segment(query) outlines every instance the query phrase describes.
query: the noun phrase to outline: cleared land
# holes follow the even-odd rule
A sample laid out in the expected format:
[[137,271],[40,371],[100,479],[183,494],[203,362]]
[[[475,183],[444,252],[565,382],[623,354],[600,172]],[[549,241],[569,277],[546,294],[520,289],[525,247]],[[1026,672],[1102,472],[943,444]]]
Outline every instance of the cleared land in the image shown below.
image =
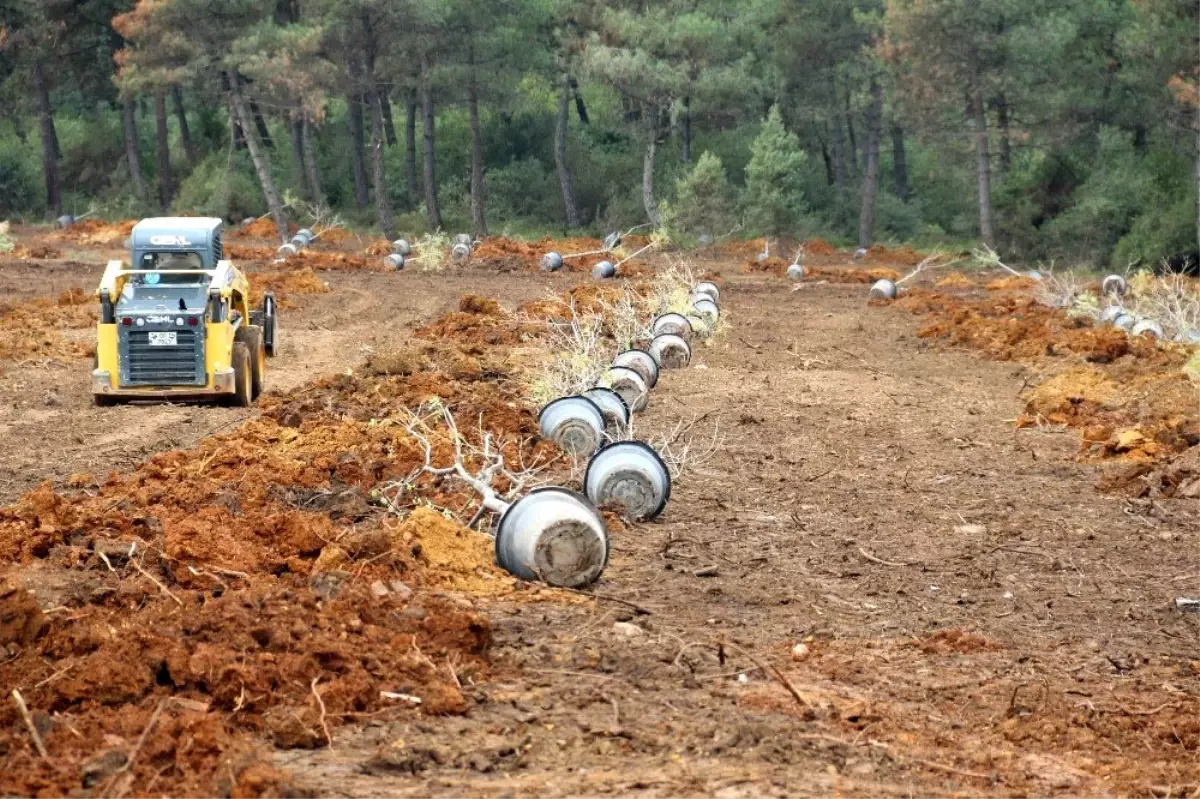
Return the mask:
[[[91,407],[87,379],[94,281],[121,241],[99,225],[86,232],[17,231],[24,257],[0,263],[0,499],[0,552],[7,588],[0,601],[0,686],[19,689],[51,757],[41,759],[13,702],[0,711],[0,789],[3,793],[429,795],[1196,795],[1200,694],[1197,616],[1176,611],[1174,598],[1200,593],[1196,387],[1179,374],[1188,353],[1075,324],[1030,302],[1029,285],[931,272],[899,303],[868,306],[864,283],[887,270],[905,273],[919,255],[880,249],[861,262],[811,243],[813,274],[791,292],[780,263],[754,263],[756,245],[697,255],[698,267],[719,280],[729,331],[697,352],[691,368],[665,373],[636,429],[651,438],[694,419],[698,447],[715,434],[721,444],[677,480],[667,512],[653,524],[611,524],[614,557],[592,597],[517,583],[493,567],[489,540],[460,526],[474,511],[472,495],[454,481],[420,478],[396,514],[380,508],[370,491],[411,474],[424,456],[404,432],[405,413],[434,397],[504,441],[511,460],[547,462],[522,381],[541,356],[545,321],[563,309],[546,294],[570,292],[580,308],[602,296],[584,273],[541,274],[536,260],[548,245],[487,241],[467,265],[436,274],[383,272],[374,243],[347,238],[281,266],[267,262],[267,242],[244,237],[233,254],[285,298],[283,354],[271,363],[271,392],[250,412],[201,406]],[[570,464],[556,461],[550,474],[570,480]]]

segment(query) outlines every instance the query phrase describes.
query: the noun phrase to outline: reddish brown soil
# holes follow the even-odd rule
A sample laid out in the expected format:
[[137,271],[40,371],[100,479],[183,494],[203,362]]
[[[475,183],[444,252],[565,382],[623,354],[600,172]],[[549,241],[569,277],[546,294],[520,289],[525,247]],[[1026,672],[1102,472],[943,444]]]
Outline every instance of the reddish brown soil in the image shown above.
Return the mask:
[[[270,216],[255,219],[251,224],[235,226],[232,237],[246,239],[262,239],[273,240],[278,238],[278,227]],[[289,225],[289,232],[294,232],[299,229],[294,225]]]
[[[623,240],[617,251],[609,253],[602,252],[603,240],[583,237],[555,239],[548,238],[532,242],[494,236],[486,239],[471,253],[471,264],[503,272],[518,270],[529,271],[540,270],[541,259],[547,252],[557,252],[564,257],[564,269],[570,272],[590,274],[593,267],[601,261],[607,260],[614,263],[644,247],[649,241],[645,236],[631,235]],[[645,272],[644,258],[639,258],[622,265],[621,270],[624,276],[640,275]]]
[[[650,438],[698,416],[694,453],[718,434],[718,446],[677,479],[666,514],[654,523],[613,527],[613,558],[592,602],[511,581],[492,566],[488,541],[462,527],[476,503],[455,481],[424,478],[396,497],[402,514],[385,511],[370,491],[407,475],[424,457],[405,431],[406,410],[438,397],[476,438],[478,418],[516,460],[547,462],[518,378],[559,300],[539,300],[566,276],[323,272],[333,291],[313,296],[286,319],[287,350],[272,363],[277,388],[253,412],[160,406],[91,410],[76,365],[0,373],[0,444],[18,460],[0,468],[0,492],[17,502],[0,512],[0,546],[11,563],[0,598],[0,680],[23,694],[52,758],[39,760],[11,701],[0,712],[0,787],[10,794],[431,795],[1193,795],[1198,788],[1198,617],[1174,609],[1176,595],[1197,596],[1197,508],[1176,492],[1135,499],[1096,492],[1097,467],[1053,424],[1013,429],[1034,395],[1108,397],[1106,380],[1127,388],[1171,368],[1170,353],[1128,350],[1001,295],[943,298],[912,291],[913,314],[865,304],[862,286],[817,279],[796,293],[775,276],[737,274],[725,261],[722,303],[734,327],[721,340],[696,347],[693,368],[664,373],[637,431]],[[1173,461],[1155,459],[1140,480],[1184,488],[1200,475],[1195,446]],[[76,275],[53,266],[55,297],[71,279],[90,292],[95,266]],[[917,329],[967,311],[961,323],[926,338]],[[1141,413],[1173,408],[1139,389]],[[29,300],[27,279],[13,279],[14,299]],[[450,455],[446,439],[433,436],[438,463]],[[571,470],[560,460],[548,474],[565,482]],[[42,475],[56,482],[19,498]],[[965,347],[946,347],[962,327]]]
[[1178,469],[1166,468],[1176,477],[1165,480],[1152,475],[1157,461],[1170,461],[1200,444],[1200,416],[1197,412],[1197,387],[1181,370],[1193,348],[1159,343],[1149,337],[1133,337],[1112,326],[1095,326],[1089,320],[1069,318],[1065,312],[1041,305],[1022,292],[1002,291],[989,282],[988,290],[998,293],[983,300],[914,289],[896,303],[930,318],[917,335],[979,350],[994,359],[1019,361],[1037,368],[1040,382],[1027,392],[1025,412],[1015,421],[1018,427],[1064,425],[1081,430],[1081,456],[1129,462],[1131,466],[1103,479],[1103,488],[1141,493],[1200,495],[1200,481],[1178,479]]
[[807,268],[806,280],[818,280],[833,283],[862,284],[869,284],[881,279],[898,280],[902,275],[894,269],[878,267],[874,268],[832,267],[812,266]]
[[[725,437],[716,455],[678,480],[665,517],[620,536],[599,593],[638,607],[603,600],[594,607],[492,608],[494,679],[476,689],[481,701],[465,715],[432,725],[407,718],[359,733],[337,748],[279,762],[316,779],[316,790],[349,794],[590,795],[1183,795],[1195,789],[1200,682],[1196,617],[1173,610],[1175,595],[1196,595],[1197,508],[1179,500],[1134,501],[1097,494],[1094,466],[1077,462],[1075,442],[1048,429],[1013,430],[1024,372],[963,349],[930,349],[909,316],[892,308],[867,309],[861,288],[816,284],[796,294],[777,281],[755,276],[728,280],[722,299],[736,325],[728,339],[697,350],[694,369],[666,373],[639,425],[646,436],[707,413]],[[777,667],[800,696],[798,700],[742,652]],[[613,626],[619,620],[642,630],[631,638]]]
[[90,356],[94,351],[94,345],[70,339],[63,335],[64,330],[84,328],[94,324],[96,316],[95,304],[91,296],[79,289],[69,289],[54,299],[44,298],[0,304],[0,360],[18,360],[46,359],[61,360]]
[[[3,594],[7,659],[0,666],[5,684],[29,685],[42,679],[47,662],[70,665],[69,673],[37,683],[28,693],[42,710],[74,719],[47,731],[46,742],[56,750],[56,764],[12,769],[1,784],[10,793],[72,793],[105,776],[104,790],[123,784],[140,791],[152,779],[172,793],[207,793],[217,789],[212,777],[232,754],[252,751],[255,736],[267,735],[277,748],[315,747],[331,743],[331,731],[347,721],[414,708],[425,714],[461,713],[468,708],[461,681],[485,677],[489,627],[487,620],[429,592],[440,587],[478,595],[539,597],[496,569],[488,539],[429,510],[427,502],[466,514],[471,497],[460,484],[414,475],[425,454],[393,412],[438,398],[463,419],[477,419],[512,464],[546,465],[556,454],[534,438],[537,423],[516,394],[497,354],[438,342],[413,355],[383,353],[367,362],[367,377],[340,376],[262,401],[263,415],[185,450],[159,454],[127,476],[73,475],[65,493],[45,484],[0,512],[0,558],[23,566],[18,585]],[[118,744],[106,774],[94,775],[93,756],[109,739],[127,736],[131,706],[155,707],[142,722],[165,741],[122,770],[129,751]],[[46,618],[23,590],[40,588],[42,573],[67,584],[90,583],[88,594],[51,595],[63,615]],[[0,752],[20,748],[19,716],[4,705]],[[386,493],[394,510],[413,510],[402,524],[372,506],[377,485],[408,487]],[[457,314],[506,317],[496,301],[467,296]],[[193,721],[207,725],[214,740],[202,750],[184,749]],[[435,461],[442,464],[453,450],[445,436],[433,439]]]

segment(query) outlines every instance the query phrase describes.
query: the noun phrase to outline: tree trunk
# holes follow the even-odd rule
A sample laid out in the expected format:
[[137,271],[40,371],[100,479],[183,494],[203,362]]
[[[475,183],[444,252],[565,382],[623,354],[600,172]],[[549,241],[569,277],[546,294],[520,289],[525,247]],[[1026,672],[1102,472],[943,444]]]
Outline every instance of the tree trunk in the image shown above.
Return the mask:
[[303,125],[298,107],[299,103],[295,103],[288,122],[289,136],[299,184],[304,195],[311,200],[313,196],[312,190],[309,184],[303,141]]
[[432,229],[439,230],[442,226],[442,221],[438,207],[435,154],[435,106],[432,88],[430,84],[428,58],[422,53],[421,63],[422,81],[422,104],[424,155],[424,190],[427,218]]
[[406,156],[407,178],[407,191],[410,208],[415,209],[420,205],[420,189],[417,165],[416,123],[418,94],[416,88],[410,88],[406,103]]
[[832,133],[831,140],[833,160],[834,181],[838,197],[844,197],[846,186],[845,135],[841,113],[835,112],[832,119]]
[[845,117],[847,133],[848,133],[848,147],[847,158],[849,166],[849,177],[852,184],[857,183],[859,176],[858,148],[857,147],[856,135],[852,117],[849,111],[849,103],[847,99],[847,107]]
[[275,145],[264,117],[256,101],[250,98],[249,106],[253,116],[255,126],[263,146],[269,149],[274,149]]
[[658,110],[649,104],[645,110],[646,132],[647,140],[643,163],[642,193],[644,206],[649,222],[656,228],[661,226],[661,219],[654,194],[655,163],[658,135]]
[[33,78],[35,97],[41,124],[40,129],[41,135],[43,168],[48,208],[58,217],[63,214],[63,208],[58,163],[56,155],[57,139],[54,125],[53,112],[48,89],[45,82],[41,60],[35,60],[33,66]]
[[1136,154],[1140,156],[1145,155],[1147,151],[1148,141],[1148,130],[1145,124],[1141,123],[1134,124],[1133,137],[1133,145]]
[[306,181],[311,193],[313,203],[318,206],[324,206],[326,201],[323,191],[313,138],[312,126],[305,112],[301,120],[301,134],[302,148],[306,173]]
[[472,145],[471,179],[470,186],[473,235],[480,240],[488,235],[485,210],[485,193],[482,134],[479,113],[479,91],[476,68],[474,42],[468,45],[468,106]]
[[821,135],[819,127],[816,135],[821,147],[822,158],[828,186],[835,186],[835,178],[831,154],[825,137]]
[[156,143],[156,158],[159,199],[161,207],[164,211],[169,208],[173,198],[173,177],[170,159],[168,123],[165,93],[162,89],[155,93]]
[[986,246],[991,247],[995,245],[991,198],[990,153],[986,112],[981,88],[973,85],[970,100],[977,161],[977,176],[981,238]]
[[136,126],[135,110],[133,101],[128,99],[123,102],[123,117],[124,139],[127,162],[134,191],[139,200],[145,201],[146,197],[145,186],[140,168],[138,136]]
[[232,87],[229,81],[228,73],[221,72],[222,85],[226,93],[230,123],[230,145],[235,151],[242,149],[245,145],[245,137],[239,121],[237,112],[234,106],[233,99]]
[[398,140],[395,127],[392,106],[387,87],[382,84],[377,84],[375,88],[383,116],[383,120],[386,143],[388,147],[396,146]]
[[683,97],[683,117],[681,127],[681,161],[685,164],[691,164],[691,158],[692,120],[690,106],[690,95]]
[[996,101],[998,117],[998,126],[1000,135],[999,146],[1000,170],[1002,179],[1006,179],[1011,166],[1010,117],[1010,113],[1006,97],[1002,92]]
[[880,157],[881,121],[883,101],[883,90],[877,79],[872,79],[870,83],[871,103],[866,114],[867,130],[865,176],[862,188],[859,225],[859,248],[866,248],[871,245],[875,218],[875,207],[879,183]]
[[281,242],[286,242],[288,237],[288,225],[281,199],[271,175],[269,163],[257,137],[250,112],[243,98],[239,84],[235,78],[228,81],[230,89],[230,99],[244,135],[247,148],[271,215],[276,225]]
[[555,135],[555,162],[566,213],[568,230],[580,228],[580,218],[574,195],[573,182],[567,156],[567,137],[571,92],[571,79],[564,75],[562,81]]
[[895,192],[900,199],[906,203],[909,199],[909,192],[906,151],[903,127],[897,124],[893,124],[892,129],[893,151],[893,173]]
[[590,123],[589,115],[577,81],[573,76],[568,78],[577,113],[580,123],[586,126]]
[[396,226],[388,192],[383,151],[385,139],[382,106],[373,77],[369,75],[370,80],[365,98],[370,110],[371,126],[371,135],[370,148],[372,167],[372,179],[376,210],[381,231],[384,237],[390,241],[397,239]]
[[[1200,108],[1198,108],[1196,122],[1197,126],[1195,159],[1196,161],[1196,184],[1198,191],[1198,198],[1200,198]],[[1197,260],[1195,264],[1196,269],[1200,269],[1200,201],[1197,204],[1197,254]]]
[[191,138],[183,100],[182,88],[175,84],[172,88],[172,97],[174,110],[180,130],[181,142],[190,165],[195,166],[198,160],[198,156]]
[[355,206],[361,209],[367,207],[369,200],[365,162],[365,139],[363,119],[362,96],[360,92],[361,78],[361,67],[356,56],[351,56],[348,61],[348,69],[354,89],[347,98],[348,108],[348,125],[351,143],[351,169],[354,188]]

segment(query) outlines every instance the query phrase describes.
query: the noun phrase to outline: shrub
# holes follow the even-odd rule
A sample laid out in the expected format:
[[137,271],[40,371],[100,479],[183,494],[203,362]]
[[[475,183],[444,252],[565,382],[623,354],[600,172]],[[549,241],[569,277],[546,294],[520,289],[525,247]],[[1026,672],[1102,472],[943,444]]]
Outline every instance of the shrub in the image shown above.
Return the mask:
[[562,198],[556,175],[538,159],[530,157],[488,171],[486,177],[486,208],[489,221],[504,222],[523,219],[556,220],[563,216]]
[[884,232],[887,238],[895,241],[906,242],[915,238],[921,230],[922,224],[921,205],[915,199],[906,203],[893,193],[881,190],[877,196],[875,214],[877,230]]
[[238,152],[231,157],[226,153],[213,153],[202,160],[188,177],[182,181],[173,205],[176,212],[180,213],[216,216],[230,220],[238,220],[263,213],[265,204],[261,189],[254,177],[253,169],[245,152]]
[[41,190],[40,159],[40,150],[35,154],[34,150],[35,138],[31,136],[24,145],[14,138],[0,141],[0,216],[8,216],[40,209],[44,206],[44,195]]
[[746,168],[746,187],[744,202],[748,225],[764,233],[779,235],[792,228],[805,209],[802,185],[806,157],[796,136],[785,129],[779,110],[773,106],[751,147],[752,158]]

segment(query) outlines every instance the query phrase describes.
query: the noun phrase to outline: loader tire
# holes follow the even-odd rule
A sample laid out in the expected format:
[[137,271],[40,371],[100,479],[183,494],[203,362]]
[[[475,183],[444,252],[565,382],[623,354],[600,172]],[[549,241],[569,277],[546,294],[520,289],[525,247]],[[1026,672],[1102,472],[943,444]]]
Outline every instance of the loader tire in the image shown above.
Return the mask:
[[257,399],[265,386],[266,374],[266,353],[262,328],[254,325],[248,325],[239,328],[235,335],[235,342],[245,343],[250,354],[252,382],[252,398]]
[[235,375],[235,392],[227,398],[228,404],[234,407],[250,407],[253,402],[252,384],[253,380],[250,351],[245,343],[236,340],[232,347],[232,365]]

